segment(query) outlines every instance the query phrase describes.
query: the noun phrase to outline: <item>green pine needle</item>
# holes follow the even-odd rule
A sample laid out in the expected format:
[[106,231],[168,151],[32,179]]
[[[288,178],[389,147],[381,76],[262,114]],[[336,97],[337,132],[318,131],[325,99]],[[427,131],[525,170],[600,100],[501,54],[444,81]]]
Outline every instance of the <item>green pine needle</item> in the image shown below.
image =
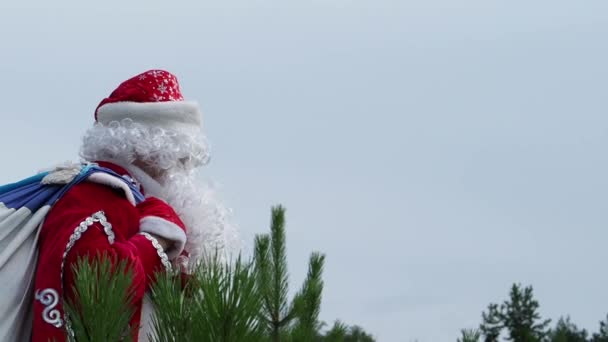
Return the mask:
[[134,311],[132,306],[133,294],[130,289],[133,276],[132,270],[124,259],[113,266],[107,255],[98,255],[93,258],[80,258],[73,267],[74,277],[74,283],[72,287],[73,299],[65,301],[65,308],[75,335],[75,340],[81,342],[132,341],[133,327],[128,326]]

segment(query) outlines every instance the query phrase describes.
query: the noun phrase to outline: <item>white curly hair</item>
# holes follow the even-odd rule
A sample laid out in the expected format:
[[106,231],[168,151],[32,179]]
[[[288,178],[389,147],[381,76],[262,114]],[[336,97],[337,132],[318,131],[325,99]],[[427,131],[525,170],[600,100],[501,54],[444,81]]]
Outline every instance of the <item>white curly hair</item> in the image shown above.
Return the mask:
[[121,121],[113,121],[106,125],[98,122],[86,132],[83,138],[83,143],[80,153],[82,158],[89,160],[100,160],[111,159],[130,164],[140,161],[147,165],[163,170],[173,170],[178,169],[191,170],[208,163],[210,157],[208,144],[203,134],[194,135],[179,133],[159,127],[151,127],[134,122],[128,118]]

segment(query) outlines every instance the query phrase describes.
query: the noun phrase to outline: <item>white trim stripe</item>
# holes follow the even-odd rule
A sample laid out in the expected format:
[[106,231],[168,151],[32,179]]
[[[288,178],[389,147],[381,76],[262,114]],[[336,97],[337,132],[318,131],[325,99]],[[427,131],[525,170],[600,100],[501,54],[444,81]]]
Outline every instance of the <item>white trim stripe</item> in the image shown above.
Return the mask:
[[202,125],[202,115],[197,102],[189,101],[169,101],[165,102],[150,102],[146,103],[130,102],[121,102],[109,103],[102,106],[97,110],[97,122],[107,125],[114,121],[121,121],[128,118],[134,122],[142,124],[149,127],[161,127],[182,133],[196,134],[200,132]]

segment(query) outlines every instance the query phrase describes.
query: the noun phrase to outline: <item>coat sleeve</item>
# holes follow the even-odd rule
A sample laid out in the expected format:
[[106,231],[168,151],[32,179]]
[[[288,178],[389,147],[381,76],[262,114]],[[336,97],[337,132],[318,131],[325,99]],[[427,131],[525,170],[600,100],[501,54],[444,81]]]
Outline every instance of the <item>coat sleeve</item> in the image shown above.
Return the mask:
[[53,301],[52,296],[71,299],[74,276],[73,267],[80,258],[91,259],[98,255],[106,255],[113,265],[124,259],[133,270],[132,290],[135,314],[130,324],[139,326],[141,302],[155,272],[163,269],[159,252],[147,238],[139,233],[139,218],[137,209],[110,188],[92,184],[82,184],[71,189],[53,208],[47,217],[41,232],[39,243],[39,260],[36,271],[33,336],[32,341],[65,340],[66,322],[61,300]]

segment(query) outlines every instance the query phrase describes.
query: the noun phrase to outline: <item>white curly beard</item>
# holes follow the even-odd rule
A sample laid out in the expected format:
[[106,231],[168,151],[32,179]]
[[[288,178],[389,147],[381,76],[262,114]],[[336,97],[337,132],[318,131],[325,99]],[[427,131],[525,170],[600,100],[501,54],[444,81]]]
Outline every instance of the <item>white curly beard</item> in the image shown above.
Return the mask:
[[[207,183],[197,181],[194,173],[174,172],[169,172],[161,180],[158,187],[146,191],[146,196],[154,196],[164,200],[173,207],[187,227],[187,240],[185,249],[190,255],[189,265],[195,264],[205,257],[213,256],[217,253],[221,258],[228,258],[233,254],[238,253],[242,245],[236,228],[230,221],[230,210],[223,205],[216,197],[216,193],[212,186]],[[146,190],[146,184],[143,185]]]

